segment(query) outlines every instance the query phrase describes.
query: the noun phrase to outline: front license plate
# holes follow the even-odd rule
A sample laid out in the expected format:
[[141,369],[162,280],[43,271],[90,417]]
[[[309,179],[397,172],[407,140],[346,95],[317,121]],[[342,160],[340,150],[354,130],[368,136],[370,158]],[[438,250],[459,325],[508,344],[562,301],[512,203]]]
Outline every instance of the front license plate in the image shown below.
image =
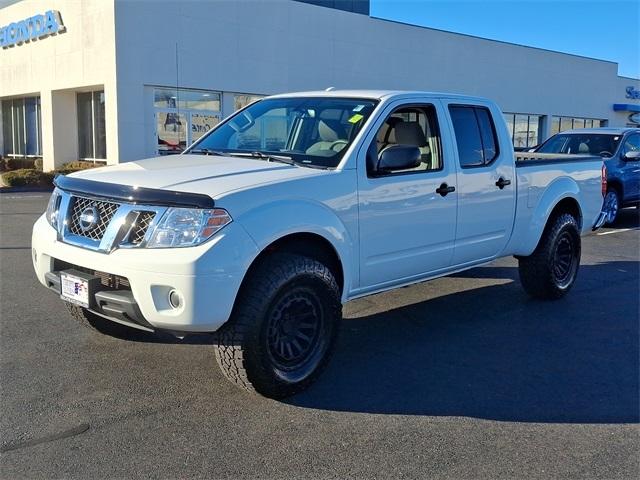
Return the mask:
[[61,298],[72,303],[88,308],[89,306],[89,284],[88,280],[74,276],[64,272],[61,272],[60,276],[61,282]]

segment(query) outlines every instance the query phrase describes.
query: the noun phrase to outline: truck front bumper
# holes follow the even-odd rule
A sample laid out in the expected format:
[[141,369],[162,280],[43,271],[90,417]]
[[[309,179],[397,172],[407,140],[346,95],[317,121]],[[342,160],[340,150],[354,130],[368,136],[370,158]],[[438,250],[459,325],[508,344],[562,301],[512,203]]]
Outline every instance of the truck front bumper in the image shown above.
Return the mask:
[[[42,215],[34,225],[32,236],[32,260],[38,280],[49,289],[60,293],[59,273],[62,268],[118,277],[125,287],[117,289],[106,287],[92,291],[91,310],[108,319],[146,330],[164,330],[174,332],[214,332],[229,319],[239,288],[252,259],[258,255],[257,246],[243,228],[238,223],[231,223],[210,240],[197,247],[157,249],[118,249],[108,254],[85,249],[58,241],[56,232]],[[171,291],[177,292],[181,300],[178,307],[174,308],[168,298]]]

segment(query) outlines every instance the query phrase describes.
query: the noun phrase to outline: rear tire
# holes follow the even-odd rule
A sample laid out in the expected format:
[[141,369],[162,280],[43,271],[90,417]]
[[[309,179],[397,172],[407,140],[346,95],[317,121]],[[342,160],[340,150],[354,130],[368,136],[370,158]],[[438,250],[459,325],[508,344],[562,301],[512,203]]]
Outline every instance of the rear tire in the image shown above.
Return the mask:
[[248,391],[259,393],[270,398],[283,398],[299,392],[308,387],[318,376],[326,365],[334,347],[342,314],[339,287],[330,269],[318,261],[305,256],[289,254],[275,254],[258,266],[244,284],[239,295],[230,320],[218,331],[215,349],[216,359],[223,373],[231,382]]
[[558,299],[564,296],[572,287],[576,279],[579,266],[581,250],[581,242],[578,224],[575,218],[569,214],[561,214],[549,222],[535,251],[529,257],[519,257],[519,275],[524,290],[533,297],[541,299]]
[[607,192],[603,201],[603,208],[607,213],[607,217],[605,221],[605,224],[609,225],[614,223],[616,221],[620,208],[620,201],[621,203],[620,195],[616,189],[610,188]]

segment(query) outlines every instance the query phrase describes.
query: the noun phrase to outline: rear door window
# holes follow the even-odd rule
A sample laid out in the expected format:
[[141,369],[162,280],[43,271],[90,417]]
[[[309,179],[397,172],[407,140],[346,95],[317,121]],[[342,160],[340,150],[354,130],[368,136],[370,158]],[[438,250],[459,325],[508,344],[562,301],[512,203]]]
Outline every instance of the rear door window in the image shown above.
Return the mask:
[[454,129],[460,164],[462,168],[476,167],[488,165],[498,156],[499,152],[495,127],[492,119],[489,110],[483,107],[452,105],[449,109]]
[[486,164],[490,163],[494,160],[498,153],[497,145],[494,126],[488,110],[483,108],[474,108],[478,122],[483,147],[484,163]]

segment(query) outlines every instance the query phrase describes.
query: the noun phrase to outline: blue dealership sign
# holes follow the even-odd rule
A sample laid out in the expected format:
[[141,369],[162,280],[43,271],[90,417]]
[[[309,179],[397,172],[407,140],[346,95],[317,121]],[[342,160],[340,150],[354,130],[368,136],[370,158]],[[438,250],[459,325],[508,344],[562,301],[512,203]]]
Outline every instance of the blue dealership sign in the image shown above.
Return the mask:
[[0,27],[0,46],[5,49],[10,47],[46,37],[55,34],[64,32],[66,29],[62,21],[59,11],[53,10],[49,10],[43,14],[39,14],[23,20],[11,23],[8,25]]
[[630,86],[626,87],[626,98],[636,99],[640,99],[640,90],[635,89],[633,86]]

